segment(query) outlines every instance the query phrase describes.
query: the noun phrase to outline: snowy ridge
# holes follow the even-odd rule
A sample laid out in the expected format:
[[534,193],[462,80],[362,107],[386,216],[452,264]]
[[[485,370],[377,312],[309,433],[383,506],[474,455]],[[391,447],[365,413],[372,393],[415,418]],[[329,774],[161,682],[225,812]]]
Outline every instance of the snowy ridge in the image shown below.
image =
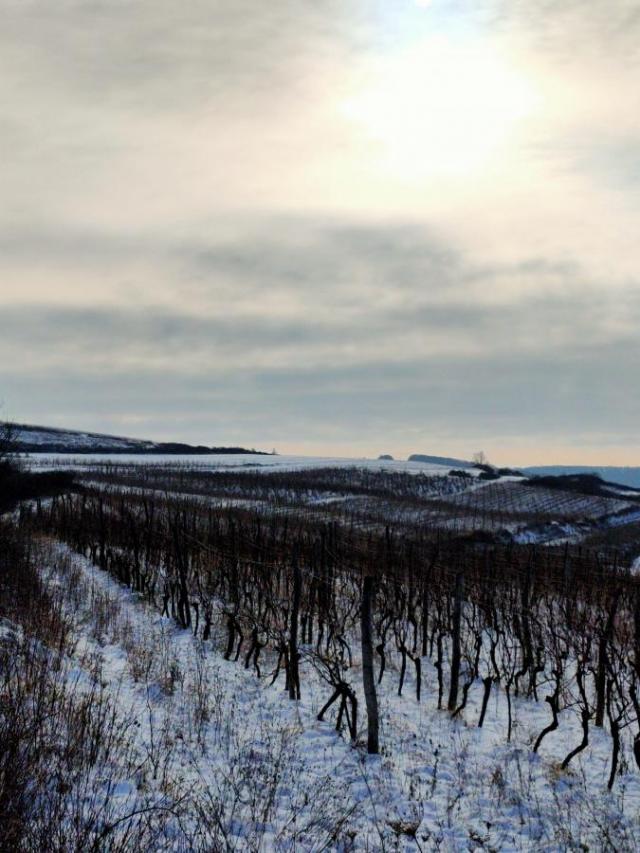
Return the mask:
[[39,453],[126,454],[166,454],[173,456],[180,454],[186,455],[219,453],[225,455],[231,453],[243,455],[269,455],[260,451],[250,450],[240,447],[212,447],[201,445],[195,446],[180,442],[158,442],[83,431],[18,424],[10,426],[15,433],[9,437],[16,452],[29,453]]
[[142,451],[152,449],[158,445],[154,442],[89,432],[29,425],[16,425],[16,436],[15,441],[19,450],[37,452],[39,448],[56,450],[60,452],[77,451],[75,452],[95,451],[102,448],[114,451]]

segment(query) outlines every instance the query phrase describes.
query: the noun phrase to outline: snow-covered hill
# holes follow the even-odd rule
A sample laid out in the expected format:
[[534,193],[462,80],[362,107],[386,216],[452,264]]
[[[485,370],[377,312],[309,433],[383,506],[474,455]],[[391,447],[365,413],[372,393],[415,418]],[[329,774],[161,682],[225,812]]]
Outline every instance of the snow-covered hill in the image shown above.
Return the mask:
[[17,449],[23,452],[45,452],[49,451],[58,452],[97,452],[101,450],[121,452],[147,452],[156,448],[158,444],[148,441],[119,437],[96,433],[21,424],[16,426],[15,442]]
[[537,466],[522,468],[523,472],[530,476],[542,476],[546,475],[557,476],[595,473],[608,482],[630,487],[640,489],[640,467],[594,466],[564,466],[552,465],[550,466]]
[[160,442],[82,431],[23,424],[14,424],[12,428],[11,442],[15,450],[22,453],[71,453],[160,454],[210,454],[214,453],[229,454],[252,454],[265,455],[258,451],[245,449],[240,447],[219,447],[197,446],[176,442]]
[[473,467],[473,463],[469,461],[451,457],[423,454],[413,454],[408,457],[408,461],[413,462],[418,462],[440,465],[457,468],[469,468]]

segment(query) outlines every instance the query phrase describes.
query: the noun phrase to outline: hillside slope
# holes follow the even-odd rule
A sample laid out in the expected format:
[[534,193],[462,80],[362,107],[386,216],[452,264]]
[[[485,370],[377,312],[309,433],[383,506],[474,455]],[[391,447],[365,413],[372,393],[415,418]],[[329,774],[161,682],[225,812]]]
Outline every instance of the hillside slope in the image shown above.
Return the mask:
[[551,465],[549,466],[535,466],[522,469],[524,473],[530,476],[547,475],[558,476],[595,473],[608,482],[635,488],[640,488],[640,467],[592,466],[561,466]]
[[125,453],[148,454],[209,454],[214,453],[257,454],[264,455],[260,451],[250,450],[240,447],[212,447],[175,442],[160,442],[82,431],[24,424],[16,424],[12,444],[15,451],[23,453],[53,452],[58,453]]

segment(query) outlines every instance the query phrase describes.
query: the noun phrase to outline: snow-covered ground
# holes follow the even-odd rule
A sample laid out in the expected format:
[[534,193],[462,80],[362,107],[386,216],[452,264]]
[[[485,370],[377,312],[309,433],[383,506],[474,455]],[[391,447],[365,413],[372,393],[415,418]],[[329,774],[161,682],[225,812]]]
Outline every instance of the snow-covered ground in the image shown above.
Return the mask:
[[94,448],[110,448],[116,451],[121,450],[150,447],[156,446],[154,442],[80,431],[25,425],[17,425],[14,440],[21,444],[36,447],[58,447],[62,450],[70,447],[82,452],[89,451]]
[[[43,577],[50,588],[56,588],[74,621],[75,647],[70,664],[70,678],[98,679],[113,700],[138,769],[121,779],[113,775],[128,764],[112,756],[112,767],[95,768],[89,785],[100,786],[112,822],[149,803],[162,802],[167,808],[153,850],[355,851],[596,850],[634,851],[640,847],[640,776],[632,771],[621,773],[611,794],[606,790],[611,740],[604,732],[592,729],[591,744],[564,773],[558,763],[581,740],[577,714],[562,712],[560,728],[546,738],[538,756],[530,750],[534,739],[550,720],[546,704],[514,699],[514,726],[512,743],[506,743],[507,705],[503,692],[495,688],[483,729],[477,728],[481,685],[472,688],[468,707],[457,721],[436,708],[436,672],[425,665],[422,702],[417,702],[409,679],[400,698],[397,694],[397,670],[392,662],[380,687],[382,755],[372,758],[337,734],[331,720],[320,724],[315,717],[327,697],[327,687],[305,669],[301,702],[290,702],[280,680],[271,685],[266,662],[260,679],[241,665],[221,659],[221,638],[205,643],[182,631],[96,567],[58,543],[44,547]],[[360,696],[361,663],[355,660],[351,681]]]
[[[111,463],[116,465],[135,464],[163,467],[185,467],[203,470],[218,470],[229,469],[273,471],[301,470],[331,467],[356,467],[365,469],[427,474],[433,476],[448,475],[451,466],[411,461],[337,457],[321,457],[282,455],[210,454],[205,455],[125,454],[85,454],[78,456],[49,453],[28,454],[26,461],[33,470],[54,467],[62,469],[76,468],[81,469]],[[477,473],[472,468],[468,473]]]
[[[292,491],[289,496],[280,495],[278,506],[281,513],[288,502],[293,507],[341,507],[345,513],[359,513],[363,524],[367,516],[372,523],[418,524],[466,533],[479,530],[502,534],[521,544],[551,545],[568,542],[577,543],[596,530],[627,525],[640,518],[639,504],[623,500],[629,493],[622,489],[606,498],[529,485],[522,477],[506,476],[497,481],[479,479],[479,470],[469,469],[470,478],[449,477],[451,467],[432,463],[410,461],[336,457],[213,455],[86,454],[81,456],[38,453],[25,457],[26,464],[33,470],[74,469],[84,484],[97,488],[107,488],[111,477],[121,491],[139,493],[155,493],[151,485],[127,487],[126,478],[134,466],[143,466],[170,475],[157,494],[165,494],[167,488],[176,497],[201,497],[216,505],[241,506],[270,510],[272,498],[267,496],[244,495],[241,485],[233,495],[228,488],[218,495],[211,481],[191,482],[192,490],[187,489],[188,480],[172,485],[170,477],[186,471],[190,476],[212,472],[250,472],[271,473],[338,468],[348,468],[435,477],[444,487],[432,489],[431,495],[420,494],[422,508],[400,503],[396,508],[383,498],[343,492],[339,494],[325,492],[309,495]],[[92,472],[100,472],[103,481],[95,480]]]

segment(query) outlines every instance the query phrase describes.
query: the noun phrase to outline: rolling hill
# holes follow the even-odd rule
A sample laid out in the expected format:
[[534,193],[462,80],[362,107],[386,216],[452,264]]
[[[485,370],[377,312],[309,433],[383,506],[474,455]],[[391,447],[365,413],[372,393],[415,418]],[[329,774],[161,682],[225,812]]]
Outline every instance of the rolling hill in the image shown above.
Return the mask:
[[195,446],[179,442],[161,442],[123,437],[91,432],[23,424],[14,424],[15,436],[12,436],[12,449],[21,453],[124,453],[147,454],[251,454],[266,455],[260,451],[250,450],[240,447],[212,447],[200,445]]

